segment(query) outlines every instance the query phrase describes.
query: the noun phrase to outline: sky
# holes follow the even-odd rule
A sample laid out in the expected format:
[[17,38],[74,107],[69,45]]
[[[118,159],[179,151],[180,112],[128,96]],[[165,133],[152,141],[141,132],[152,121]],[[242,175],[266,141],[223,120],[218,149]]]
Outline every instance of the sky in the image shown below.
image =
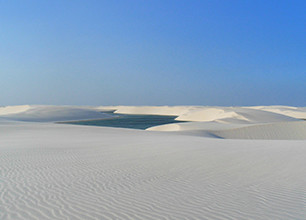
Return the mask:
[[290,0],[237,0],[233,1],[223,0],[116,0],[112,1],[94,0],[76,0],[72,1],[54,0],[19,0],[0,0],[0,106],[28,104],[69,105],[207,105],[226,106],[279,105],[306,106],[306,1]]

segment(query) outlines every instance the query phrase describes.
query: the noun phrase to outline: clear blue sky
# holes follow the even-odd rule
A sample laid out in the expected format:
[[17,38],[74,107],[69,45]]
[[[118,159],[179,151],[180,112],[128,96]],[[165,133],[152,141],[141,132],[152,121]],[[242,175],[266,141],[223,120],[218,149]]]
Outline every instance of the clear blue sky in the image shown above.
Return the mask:
[[200,1],[184,0],[127,0],[117,1],[87,0],[79,1],[51,0],[47,1],[41,0],[32,1],[0,0],[0,105],[31,104],[105,105],[249,105],[283,105],[306,106],[306,1],[258,0],[204,0]]

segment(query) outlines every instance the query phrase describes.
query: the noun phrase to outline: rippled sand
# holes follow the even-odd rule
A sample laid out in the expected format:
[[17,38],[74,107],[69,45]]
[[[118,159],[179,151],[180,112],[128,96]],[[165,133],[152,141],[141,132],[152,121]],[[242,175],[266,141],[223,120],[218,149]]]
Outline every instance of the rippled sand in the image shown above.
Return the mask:
[[192,122],[151,127],[152,131],[60,124],[52,123],[58,120],[78,120],[110,117],[101,112],[102,107],[33,106],[0,107],[0,219],[7,220],[90,219],[174,219],[234,219],[306,219],[306,122],[299,119],[304,117],[306,113],[305,108],[268,106],[247,107],[108,107],[117,111],[132,114],[171,114]]
[[168,219],[306,219],[306,214],[306,154],[305,141],[278,141],[222,140],[155,132],[110,128],[33,123],[13,124],[0,125],[0,165],[1,169],[0,194],[1,206],[0,219]]

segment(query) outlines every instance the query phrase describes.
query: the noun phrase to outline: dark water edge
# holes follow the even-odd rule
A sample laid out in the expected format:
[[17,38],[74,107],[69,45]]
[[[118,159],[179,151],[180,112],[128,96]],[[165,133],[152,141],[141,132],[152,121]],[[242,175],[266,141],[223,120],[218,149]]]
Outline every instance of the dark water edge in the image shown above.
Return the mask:
[[149,115],[138,115],[118,114],[108,114],[114,117],[111,118],[81,121],[75,121],[61,122],[59,123],[69,124],[84,125],[95,126],[116,127],[124,128],[139,129],[146,129],[150,127],[167,124],[174,123],[182,123],[185,121],[177,121],[173,120],[178,116],[171,116]]

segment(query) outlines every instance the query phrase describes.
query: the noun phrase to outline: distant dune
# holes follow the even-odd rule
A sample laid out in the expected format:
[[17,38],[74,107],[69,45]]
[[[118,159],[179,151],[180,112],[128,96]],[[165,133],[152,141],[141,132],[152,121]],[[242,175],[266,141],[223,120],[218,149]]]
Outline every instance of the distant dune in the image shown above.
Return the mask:
[[177,116],[176,121],[190,121],[187,123],[167,124],[149,128],[146,130],[155,131],[179,132],[180,134],[219,138],[234,139],[306,139],[306,121],[300,119],[306,118],[306,108],[302,107],[278,106],[229,107],[188,106],[102,106],[98,107],[62,106],[34,106],[24,105],[22,106],[16,106],[0,107],[0,119],[19,121],[38,122],[53,122],[79,120],[100,119],[112,117],[102,111],[112,110],[116,113],[135,114],[168,115]]
[[21,105],[17,106],[12,106],[0,107],[0,116],[3,115],[17,114],[20,113],[24,112],[31,108],[29,105]]
[[133,114],[145,114],[168,115],[173,115],[178,116],[175,120],[182,121],[191,121],[187,123],[169,124],[149,128],[146,130],[155,131],[160,131],[177,132],[185,134],[217,138],[215,137],[230,139],[270,139],[274,140],[293,139],[306,139],[306,122],[300,119],[306,118],[306,108],[302,107],[276,106],[238,107],[222,107],[188,106],[176,106],[172,107],[166,106],[153,107],[147,106],[119,106],[103,107],[97,109],[111,109],[118,113]]
[[65,106],[43,106],[37,105],[31,106],[27,105],[25,106],[16,106],[0,107],[0,118],[11,120],[19,121],[38,122],[51,122],[64,121],[79,120],[98,119],[110,117],[108,115],[101,112],[90,107]]

